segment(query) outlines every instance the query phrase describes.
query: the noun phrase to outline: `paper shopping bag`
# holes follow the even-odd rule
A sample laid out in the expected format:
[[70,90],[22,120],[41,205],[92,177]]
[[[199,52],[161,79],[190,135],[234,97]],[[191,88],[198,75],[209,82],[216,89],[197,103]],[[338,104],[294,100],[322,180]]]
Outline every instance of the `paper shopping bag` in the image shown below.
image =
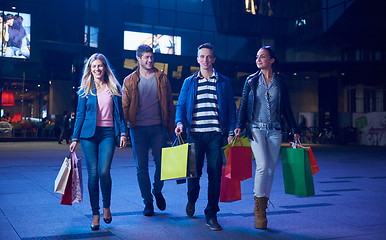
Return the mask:
[[72,205],[72,174],[73,170],[71,169],[67,182],[64,194],[61,197],[60,204],[65,205]]
[[308,155],[310,163],[311,170],[313,175],[320,171],[320,170],[317,163],[316,159],[311,148],[312,147],[306,147],[306,148],[308,151]]
[[193,178],[197,177],[197,173],[196,158],[195,144],[193,143],[188,143],[188,156],[187,177],[189,178]]
[[226,177],[230,179],[237,179],[241,181],[248,179],[252,177],[252,169],[251,148],[249,147],[237,146],[233,146],[228,149],[226,159],[227,164],[226,162],[225,177]]
[[[248,138],[243,136],[243,137],[234,138],[234,140],[230,143],[221,148],[224,149],[224,155],[228,154],[227,153],[227,149],[228,149],[232,146],[239,146],[250,147],[250,142]],[[252,160],[254,157],[252,152],[252,154]]]
[[187,177],[188,155],[189,148],[189,144],[182,144],[177,146],[162,148],[161,163],[161,180],[165,180],[185,178]]
[[[304,148],[308,150],[308,155],[310,163],[311,169],[313,175],[320,171],[320,170],[317,163],[316,159],[311,148],[312,147],[307,147],[303,146],[300,144],[296,144],[296,147],[300,148]],[[292,142],[290,142],[290,146],[293,147],[294,143]]]
[[233,141],[227,145],[226,144],[223,148],[222,146],[223,149],[227,149],[232,146],[243,146],[250,147],[250,143],[248,138],[246,137],[235,137]]
[[314,185],[310,164],[308,157],[308,150],[304,148],[289,148],[282,148],[282,165],[283,175],[284,179],[285,193],[300,196],[310,196],[315,194]]
[[236,179],[242,181],[248,179],[252,177],[252,151],[250,146],[242,146],[243,142],[242,142],[241,138],[235,140],[234,145],[227,148],[224,151],[226,159],[225,177],[232,179]]
[[[188,149],[188,154],[187,173],[187,178],[193,178],[197,177],[197,172],[196,159],[195,148],[195,144],[193,143],[187,143],[189,144]],[[184,179],[177,179],[176,182],[178,184],[182,184],[186,183],[186,178],[182,178]]]
[[220,202],[231,202],[241,200],[241,185],[240,180],[234,179],[230,179],[226,177],[225,176],[225,168],[223,165],[222,172],[221,182],[220,189]]
[[70,157],[65,157],[58,174],[55,180],[54,191],[61,194],[64,194],[68,180],[70,174],[71,168],[71,161]]
[[83,191],[82,172],[82,168],[81,159],[77,157],[75,152],[71,152],[72,172],[72,203],[78,203],[82,202],[83,198]]

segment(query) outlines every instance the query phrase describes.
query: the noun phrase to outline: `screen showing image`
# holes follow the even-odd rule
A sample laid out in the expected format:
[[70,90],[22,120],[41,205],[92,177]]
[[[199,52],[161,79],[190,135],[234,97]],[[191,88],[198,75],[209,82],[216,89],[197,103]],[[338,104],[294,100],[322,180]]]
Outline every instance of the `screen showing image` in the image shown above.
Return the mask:
[[124,31],[124,50],[136,50],[139,45],[146,44],[153,47],[155,53],[168,54],[181,55],[181,37],[177,36],[173,36],[161,34],[156,34],[128,31]]
[[30,14],[0,10],[0,57],[21,58],[26,59],[30,59],[30,44],[31,38],[30,34],[31,28],[31,16]]

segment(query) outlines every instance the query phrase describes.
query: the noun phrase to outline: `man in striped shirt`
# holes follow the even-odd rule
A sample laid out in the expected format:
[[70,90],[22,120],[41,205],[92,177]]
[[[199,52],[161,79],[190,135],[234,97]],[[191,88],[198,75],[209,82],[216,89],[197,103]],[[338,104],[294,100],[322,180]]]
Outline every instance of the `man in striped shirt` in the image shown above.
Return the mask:
[[220,185],[222,170],[222,148],[227,137],[229,143],[234,135],[233,130],[235,126],[235,103],[230,79],[216,72],[213,66],[216,59],[214,53],[213,45],[206,43],[198,46],[198,52],[197,61],[201,68],[191,76],[186,78],[181,89],[180,94],[176,108],[176,124],[175,133],[179,136],[185,129],[188,134],[188,141],[195,144],[197,171],[199,177],[188,179],[188,202],[186,208],[186,214],[190,217],[194,216],[195,208],[195,204],[199,195],[200,183],[205,156],[207,160],[208,186],[208,202],[205,209],[206,223],[212,230],[222,230],[217,220],[217,212],[220,210],[218,205],[220,192]]

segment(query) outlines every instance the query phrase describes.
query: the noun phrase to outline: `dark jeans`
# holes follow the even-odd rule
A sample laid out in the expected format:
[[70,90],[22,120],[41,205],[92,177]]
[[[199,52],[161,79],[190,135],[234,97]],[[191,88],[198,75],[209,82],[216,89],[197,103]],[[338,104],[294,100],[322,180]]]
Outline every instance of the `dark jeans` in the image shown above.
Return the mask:
[[88,172],[88,187],[93,215],[99,215],[99,181],[101,187],[103,206],[105,208],[109,208],[111,201],[111,194],[112,182],[110,172],[112,160],[115,148],[114,127],[97,127],[94,135],[92,138],[82,139],[80,141]]
[[206,218],[210,218],[216,216],[217,212],[220,211],[219,206],[220,186],[222,170],[222,156],[223,136],[221,133],[213,132],[202,133],[198,133],[190,132],[188,138],[188,142],[193,142],[195,143],[197,170],[198,177],[188,179],[188,201],[192,203],[196,202],[199,196],[200,186],[200,178],[202,175],[202,171],[204,163],[205,155],[207,160],[208,186],[208,202],[205,211]]
[[137,168],[137,177],[142,198],[145,205],[149,203],[153,203],[153,197],[151,193],[151,184],[148,167],[149,157],[149,150],[152,149],[152,154],[154,158],[155,164],[155,168],[153,188],[153,193],[161,193],[164,183],[164,182],[160,180],[161,164],[161,153],[162,149],[165,145],[165,128],[161,125],[154,125],[150,126],[138,126],[130,129],[130,133],[133,152],[134,158],[136,162]]

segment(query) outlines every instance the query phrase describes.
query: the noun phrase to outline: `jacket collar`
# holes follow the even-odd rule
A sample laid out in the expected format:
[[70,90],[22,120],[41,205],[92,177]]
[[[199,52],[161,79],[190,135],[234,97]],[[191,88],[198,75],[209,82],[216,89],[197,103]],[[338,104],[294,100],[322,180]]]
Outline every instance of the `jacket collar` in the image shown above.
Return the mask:
[[[163,72],[159,70],[155,67],[152,68],[152,69],[155,74],[156,79],[160,79],[159,78]],[[139,81],[140,77],[139,67],[138,66],[136,70],[135,71],[136,76],[137,75]]]
[[247,80],[250,85],[254,85],[253,84],[256,80],[261,72],[259,69],[258,71],[248,76]]
[[[203,78],[200,73],[200,69],[196,71],[193,75],[195,78]],[[216,70],[213,68],[213,73],[211,77],[209,78],[216,78],[218,81],[219,77],[218,79],[218,74]]]

